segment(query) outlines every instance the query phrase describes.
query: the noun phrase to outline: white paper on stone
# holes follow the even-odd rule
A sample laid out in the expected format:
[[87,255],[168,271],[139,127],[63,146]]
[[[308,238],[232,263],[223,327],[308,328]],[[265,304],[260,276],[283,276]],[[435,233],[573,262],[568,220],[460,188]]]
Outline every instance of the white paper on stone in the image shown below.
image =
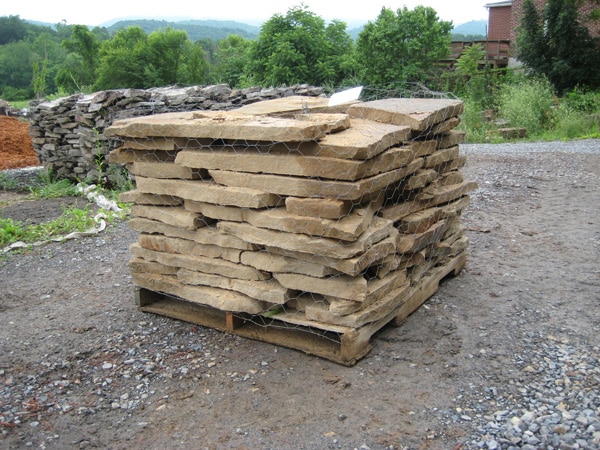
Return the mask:
[[334,106],[358,100],[362,91],[363,86],[360,86],[349,89],[333,94],[329,99],[328,106]]

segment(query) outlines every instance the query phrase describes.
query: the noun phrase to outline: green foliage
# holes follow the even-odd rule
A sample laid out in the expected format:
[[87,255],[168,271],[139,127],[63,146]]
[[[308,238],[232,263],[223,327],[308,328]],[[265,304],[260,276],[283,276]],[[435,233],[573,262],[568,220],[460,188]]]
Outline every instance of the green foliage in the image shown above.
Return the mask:
[[71,91],[82,91],[84,86],[89,86],[93,85],[96,79],[96,68],[100,45],[100,41],[97,36],[93,33],[85,25],[73,25],[70,37],[61,42],[62,47],[69,52],[64,64],[59,69],[56,76],[56,84],[61,88]]
[[202,82],[206,77],[208,70],[207,64],[204,60],[204,53],[201,46],[190,43],[184,31],[169,29],[156,31],[147,36],[142,28],[136,27],[132,27],[119,30],[113,38],[104,42],[100,50],[100,63],[95,88],[101,90],[129,87],[134,88],[145,88],[177,84],[190,84]]
[[465,140],[467,143],[480,142],[486,142],[489,138],[489,132],[495,128],[494,124],[486,120],[480,102],[476,99],[469,97],[463,99],[464,107],[464,111],[461,117],[461,122],[458,128],[466,133]]
[[61,215],[57,219],[39,224],[28,224],[8,218],[0,218],[0,247],[4,247],[18,241],[22,241],[26,243],[32,243],[40,241],[46,241],[52,238],[70,233],[76,231],[84,231],[94,226],[95,222],[88,208],[82,209],[74,207],[70,207],[65,209]]
[[148,37],[140,27],[131,27],[119,31],[113,38],[103,43],[99,51],[100,59],[98,70],[98,77],[95,84],[96,89],[103,90],[127,87],[136,88],[144,88],[149,86],[145,79],[145,73]]
[[249,61],[249,50],[251,45],[251,41],[238,35],[230,35],[219,42],[215,55],[213,80],[228,84],[234,88],[239,87],[244,75],[244,69]]
[[525,0],[523,7],[523,14],[517,38],[518,58],[531,70],[536,74],[547,77],[557,92],[561,94],[577,86],[600,87],[600,40],[591,37],[588,29],[580,23],[578,13],[579,2],[575,0],[548,0],[542,12],[537,10],[532,0]]
[[22,41],[8,43],[0,47],[0,95],[7,100],[21,100],[33,97],[33,91],[31,87],[33,77],[32,68],[30,62],[32,58],[33,54],[30,42]]
[[311,12],[304,6],[290,8],[285,16],[277,14],[263,24],[258,38],[251,47],[249,61],[246,67],[246,72],[257,85],[275,86],[302,83],[317,85],[335,84],[343,79],[346,74],[341,72],[346,67],[352,51],[352,41],[345,31],[346,25],[338,21],[326,27],[323,19]]
[[186,46],[188,40],[185,32],[168,28],[163,31],[155,31],[148,36],[148,47],[146,56],[147,60],[146,72],[146,82],[153,86],[173,85],[180,81],[188,81],[186,80],[180,80],[180,71]]
[[19,185],[18,181],[14,178],[1,171],[0,172],[0,190],[5,191],[9,191],[18,189]]
[[536,135],[551,127],[554,120],[554,111],[556,103],[552,86],[547,80],[530,78],[514,84],[507,84],[501,87],[498,97],[498,107],[500,116],[508,121],[509,126],[514,127],[526,127],[529,135]]
[[0,45],[4,45],[23,40],[27,37],[27,23],[19,18],[19,16],[6,16],[4,17],[0,17]]
[[51,171],[47,169],[43,169],[38,175],[35,184],[29,188],[33,199],[56,198],[67,196],[78,196],[79,194],[76,186],[70,181],[66,179],[59,179],[54,177]]
[[395,12],[387,8],[382,9],[376,21],[368,23],[359,35],[357,42],[357,59],[360,63],[365,84],[378,86],[416,81],[425,81],[434,71],[435,63],[446,56],[449,52],[452,23],[439,20],[434,9],[428,7],[418,6],[413,10],[409,10],[405,7]]

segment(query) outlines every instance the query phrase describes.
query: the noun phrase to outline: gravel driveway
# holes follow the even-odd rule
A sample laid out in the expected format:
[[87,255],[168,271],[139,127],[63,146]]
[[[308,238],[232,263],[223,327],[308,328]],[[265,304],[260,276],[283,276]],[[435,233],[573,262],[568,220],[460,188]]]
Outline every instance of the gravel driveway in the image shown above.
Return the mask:
[[[459,276],[445,280],[436,294],[399,327],[386,327],[373,337],[373,350],[354,367],[346,367],[289,349],[228,335],[217,331],[136,311],[133,286],[127,268],[129,246],[137,236],[122,222],[96,237],[46,245],[24,253],[11,253],[0,259],[0,447],[147,449],[177,448],[240,449],[591,449],[600,448],[600,264],[600,140],[565,142],[461,146],[468,159],[464,177],[480,183],[463,218],[471,243],[468,264]],[[39,200],[37,212],[57,208]],[[18,205],[11,206],[12,214],[18,214]]]

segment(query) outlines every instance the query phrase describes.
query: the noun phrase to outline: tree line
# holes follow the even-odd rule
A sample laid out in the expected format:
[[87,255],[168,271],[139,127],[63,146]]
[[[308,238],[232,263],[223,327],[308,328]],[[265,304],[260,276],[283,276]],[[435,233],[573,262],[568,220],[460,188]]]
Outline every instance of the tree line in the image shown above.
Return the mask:
[[384,8],[376,20],[368,23],[355,40],[350,37],[345,22],[335,20],[328,23],[303,5],[288,9],[287,14],[276,14],[264,23],[257,38],[252,40],[233,33],[218,41],[207,39],[191,41],[184,31],[167,28],[147,33],[139,26],[131,26],[110,34],[106,28],[59,24],[54,28],[30,24],[16,16],[0,17],[0,96],[9,100],[38,98],[57,93],[87,92],[117,88],[148,88],[157,86],[226,83],[233,87],[290,85],[300,83],[324,86],[339,86],[359,82],[373,85],[387,80],[402,81],[425,81],[433,72],[436,61],[447,55],[450,45],[452,24],[439,19],[434,9],[420,6],[412,10],[405,8],[394,11]]
[[[146,88],[169,85],[194,85],[226,83],[235,88],[254,86],[280,86],[302,83],[335,88],[359,85],[396,88],[409,83],[420,83],[434,89],[450,90],[459,94],[473,84],[473,79],[495,82],[488,76],[482,77],[482,68],[477,65],[478,54],[465,55],[456,76],[444,78],[443,69],[437,62],[449,55],[453,24],[440,19],[434,9],[422,6],[395,9],[383,8],[376,19],[368,22],[355,39],[350,36],[345,23],[336,19],[328,23],[302,4],[289,9],[286,14],[275,14],[261,26],[258,37],[252,40],[233,33],[220,40],[202,39],[191,41],[186,32],[169,27],[148,33],[139,26],[130,26],[111,33],[106,28],[60,23],[55,28],[31,24],[16,16],[0,17],[0,97],[9,100],[23,100],[61,94],[121,88]],[[547,77],[560,93],[578,86],[600,87],[600,45],[579,22],[577,7],[579,0],[548,0],[543,11],[535,10],[532,0],[526,0],[523,20],[518,39],[519,57],[531,73]],[[491,91],[483,85],[478,91],[484,94]]]

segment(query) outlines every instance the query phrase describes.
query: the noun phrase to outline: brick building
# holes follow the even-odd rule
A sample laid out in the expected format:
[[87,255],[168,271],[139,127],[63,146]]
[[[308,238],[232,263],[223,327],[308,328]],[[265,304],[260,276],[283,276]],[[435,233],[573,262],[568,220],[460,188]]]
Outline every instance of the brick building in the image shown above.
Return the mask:
[[511,40],[512,20],[512,1],[503,1],[485,5],[489,11],[487,38],[489,40]]
[[[513,44],[516,40],[516,35],[522,14],[524,0],[514,0],[510,1],[503,1],[486,4],[489,12],[488,27],[488,34],[487,38],[490,40],[508,40]],[[600,37],[600,20],[591,20],[590,15],[594,10],[600,8],[600,2],[597,0],[585,0],[580,8],[580,18],[583,24],[587,26],[593,36]],[[547,0],[533,0],[534,4],[539,11],[541,11]]]

